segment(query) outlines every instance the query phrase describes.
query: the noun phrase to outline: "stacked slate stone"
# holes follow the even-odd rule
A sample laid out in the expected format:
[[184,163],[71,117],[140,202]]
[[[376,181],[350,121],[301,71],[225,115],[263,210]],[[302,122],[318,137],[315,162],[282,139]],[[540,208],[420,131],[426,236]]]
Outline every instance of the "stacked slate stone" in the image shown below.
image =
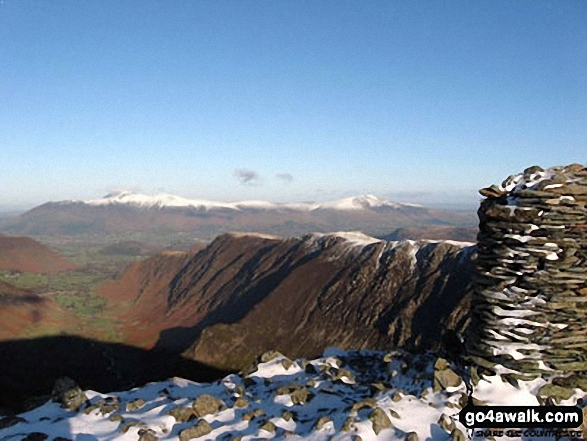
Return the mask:
[[479,220],[477,277],[474,294],[473,329],[468,350],[476,360],[502,365],[525,375],[534,376],[541,373],[560,375],[587,373],[587,169],[584,165],[575,164],[565,167],[554,167],[544,170],[537,166],[526,169],[522,174],[511,176],[498,186],[494,185],[479,192],[485,197],[478,212]]

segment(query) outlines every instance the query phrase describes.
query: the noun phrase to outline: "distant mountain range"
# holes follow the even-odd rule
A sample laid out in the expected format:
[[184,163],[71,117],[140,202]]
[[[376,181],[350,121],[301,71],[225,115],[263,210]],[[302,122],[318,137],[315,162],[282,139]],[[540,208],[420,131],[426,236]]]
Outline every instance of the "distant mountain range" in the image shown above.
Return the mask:
[[155,233],[186,233],[202,239],[211,239],[217,235],[231,231],[252,231],[290,236],[302,235],[311,232],[323,232],[343,230],[359,230],[371,235],[382,235],[401,227],[440,225],[449,226],[472,226],[476,220],[474,212],[462,212],[431,209],[416,205],[392,202],[372,195],[354,197],[323,203],[295,203],[283,204],[261,201],[223,202],[189,199],[167,194],[150,196],[127,192],[106,195],[103,199],[84,201],[70,201],[50,202],[37,207],[3,223],[3,230],[11,234],[44,235],[116,234],[132,232]]

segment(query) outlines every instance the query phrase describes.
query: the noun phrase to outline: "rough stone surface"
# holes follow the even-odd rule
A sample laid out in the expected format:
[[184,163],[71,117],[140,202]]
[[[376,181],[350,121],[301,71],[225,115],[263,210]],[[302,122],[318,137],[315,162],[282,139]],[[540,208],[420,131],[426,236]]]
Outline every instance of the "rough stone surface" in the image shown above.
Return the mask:
[[584,165],[574,164],[569,166],[544,169],[532,166],[520,174],[511,176],[500,185],[494,185],[480,192],[485,197],[478,212],[480,222],[478,240],[477,274],[474,289],[473,323],[468,351],[478,357],[531,376],[536,376],[544,373],[562,375],[587,372],[587,253],[587,170]]
[[126,409],[128,412],[132,412],[140,409],[146,404],[145,401],[139,398],[131,401],[126,404]]
[[201,417],[209,414],[213,414],[225,409],[226,407],[223,401],[219,400],[219,399],[208,394],[203,394],[196,398],[192,406],[197,417]]
[[168,414],[172,416],[179,422],[186,422],[196,418],[195,411],[191,408],[179,406],[170,410]]
[[154,431],[147,429],[142,429],[138,431],[139,437],[138,441],[158,441],[159,439],[156,435]]
[[389,418],[383,409],[376,407],[369,415],[369,419],[372,424],[373,431],[378,435],[382,430],[392,428],[393,426]]
[[75,381],[68,377],[63,377],[56,380],[56,381],[52,390],[51,397],[53,401],[59,403],[62,407],[72,411],[77,411],[87,400],[87,398]]
[[212,429],[209,423],[201,418],[195,426],[185,429],[179,432],[179,441],[188,441],[192,439],[201,437],[210,433]]

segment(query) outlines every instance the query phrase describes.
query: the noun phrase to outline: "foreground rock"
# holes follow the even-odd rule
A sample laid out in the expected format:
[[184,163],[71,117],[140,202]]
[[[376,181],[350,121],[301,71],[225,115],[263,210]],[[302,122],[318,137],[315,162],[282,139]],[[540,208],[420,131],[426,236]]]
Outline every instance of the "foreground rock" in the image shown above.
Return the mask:
[[[101,394],[91,391],[83,392],[90,399],[83,412],[71,412],[52,401],[30,412],[0,422],[0,439],[12,440],[31,439],[72,440],[86,438],[99,441],[114,439],[125,441],[240,439],[244,441],[263,438],[281,439],[334,440],[362,439],[399,440],[464,441],[467,432],[456,417],[465,402],[466,390],[462,380],[455,387],[436,380],[438,373],[459,370],[453,363],[431,354],[414,354],[396,351],[389,353],[371,351],[347,352],[331,349],[317,360],[296,360],[286,369],[283,362],[288,358],[277,354],[265,357],[250,373],[228,376],[214,383],[200,384],[177,378],[114,394]],[[473,398],[476,403],[484,402],[496,405],[519,404],[538,405],[538,391],[549,384],[543,379],[520,380],[517,387],[506,380],[508,373],[506,369],[497,367],[491,375],[478,374]],[[587,392],[577,390],[561,404],[572,405]],[[295,399],[298,391],[305,391],[312,399]],[[336,378],[341,371],[345,371],[344,382]],[[237,405],[238,400],[246,400],[246,407]]]

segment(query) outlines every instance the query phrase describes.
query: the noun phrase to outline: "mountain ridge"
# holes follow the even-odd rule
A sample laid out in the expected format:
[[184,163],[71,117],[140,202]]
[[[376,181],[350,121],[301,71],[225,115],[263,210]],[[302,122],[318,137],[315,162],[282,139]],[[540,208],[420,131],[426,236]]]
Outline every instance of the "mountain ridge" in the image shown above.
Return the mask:
[[[201,250],[154,257],[134,264],[115,281],[102,287],[101,293],[105,298],[123,300],[127,306],[123,311],[118,305],[117,315],[133,325],[120,330],[128,342],[143,347],[186,351],[188,357],[222,369],[237,369],[250,362],[253,354],[274,348],[301,356],[315,355],[328,346],[381,348],[396,345],[404,345],[421,348],[437,346],[444,328],[462,329],[466,326],[469,297],[468,286],[471,276],[475,247],[468,243],[427,241],[386,242],[357,233],[310,234],[296,238],[241,233],[221,235]],[[219,353],[227,354],[226,361],[217,357]]]
[[435,225],[465,226],[473,225],[476,220],[474,212],[460,212],[428,208],[411,204],[400,204],[370,195],[348,198],[320,204],[308,203],[280,204],[263,201],[246,201],[231,203],[187,199],[169,195],[157,197],[121,193],[92,201],[71,201],[47,202],[3,223],[2,230],[12,234],[35,236],[71,236],[103,234],[123,235],[134,234],[174,235],[185,239],[185,234],[204,240],[210,240],[216,236],[231,231],[256,231],[261,233],[291,236],[298,236],[314,231],[321,232],[351,230],[360,230],[372,236],[384,235],[400,227]]

